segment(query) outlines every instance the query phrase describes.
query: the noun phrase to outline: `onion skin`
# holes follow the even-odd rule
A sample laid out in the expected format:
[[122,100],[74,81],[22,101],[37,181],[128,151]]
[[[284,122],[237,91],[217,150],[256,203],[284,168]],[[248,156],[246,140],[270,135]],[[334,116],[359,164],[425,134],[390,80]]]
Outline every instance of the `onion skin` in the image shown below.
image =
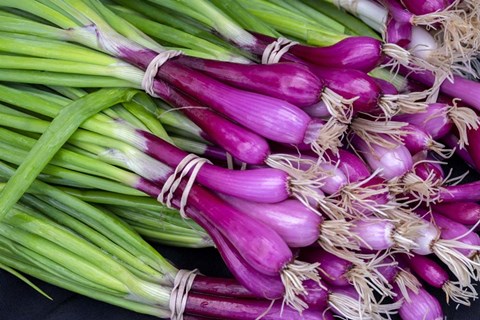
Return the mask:
[[224,81],[235,87],[249,91],[255,92],[284,100],[289,102],[299,107],[304,107],[312,105],[319,102],[323,86],[319,79],[305,66],[297,63],[280,63],[264,65],[247,64],[243,64],[203,59],[185,56],[183,56],[178,59],[182,64],[205,73],[213,78]]
[[372,143],[371,148],[361,139],[357,136],[355,136],[352,141],[355,147],[364,158],[368,164],[373,170],[377,170],[382,169],[379,175],[387,180],[402,176],[413,168],[413,160],[411,155],[406,147],[398,143],[395,148],[386,148]]
[[416,15],[422,15],[440,11],[446,9],[450,5],[449,1],[443,0],[402,0],[402,4],[412,13]]
[[392,247],[394,243],[392,238],[395,226],[393,224],[385,220],[372,218],[368,220],[357,220],[353,222],[354,226],[350,228],[353,233],[360,237],[363,241],[358,244],[365,248],[376,250],[384,250]]
[[480,219],[480,205],[474,202],[455,202],[451,203],[441,203],[433,205],[432,208],[434,211],[450,219],[462,224],[467,225],[475,225]]
[[359,70],[365,72],[369,72],[379,65],[383,61],[382,45],[381,41],[370,37],[358,36],[353,36],[340,41],[333,45],[326,47],[313,47],[302,45],[296,45],[290,48],[290,52],[306,61],[319,66],[328,67],[351,69]]
[[268,204],[251,202],[232,197],[224,196],[220,196],[228,203],[253,219],[259,220],[268,225],[278,233],[285,241],[289,246],[295,248],[308,246],[314,243],[318,240],[320,224],[324,221],[319,215],[315,213],[300,202],[296,200],[287,200],[277,203]]
[[330,89],[346,99],[350,99],[358,97],[353,103],[353,114],[357,114],[359,112],[364,112],[368,113],[374,111],[377,107],[381,93],[380,87],[375,82],[372,78],[365,73],[361,71],[350,69],[328,68],[324,67],[310,66],[310,68],[326,85]]
[[385,80],[378,78],[372,78],[379,87],[382,93],[383,94],[396,95],[399,93],[395,86],[389,82]]
[[[222,296],[244,298],[258,298],[258,295],[255,295],[238,282],[237,280],[228,278],[213,278],[199,274],[195,277],[195,281],[193,282],[191,290],[195,292]],[[220,246],[216,244],[217,250]]]
[[[450,96],[461,99],[463,103],[470,106],[480,112],[480,83],[466,79],[460,76],[454,75],[453,78],[453,83],[448,80],[443,82],[440,88],[441,92]],[[420,82],[429,87],[433,86],[435,78],[431,72],[427,71],[417,71],[413,72],[403,67],[400,67],[400,71],[404,76],[408,75],[408,77]]]
[[[402,320],[443,320],[444,316],[442,311],[441,306],[437,299],[425,290],[424,288],[420,287],[417,295],[409,289],[407,289],[410,297],[410,301],[404,300],[399,310],[399,314]],[[394,291],[397,295],[393,299],[397,301],[403,296],[397,285],[394,285]]]
[[457,155],[463,160],[472,168],[477,171],[480,171],[476,167],[472,158],[467,150],[468,146],[467,145],[467,149],[463,148],[462,149],[458,148],[459,139],[455,134],[451,132],[443,137],[440,141],[445,144],[448,148],[452,149],[455,148],[455,154]]
[[[202,167],[199,171],[196,180],[201,184],[216,191],[252,201],[262,202],[276,202],[284,200],[289,197],[288,174],[281,170],[269,168],[244,170],[244,171],[226,169],[206,163]],[[174,168],[187,156],[187,153],[147,132],[137,130],[136,133],[145,138],[146,144],[145,152],[155,158]]]
[[390,257],[386,257],[383,261],[383,265],[381,265],[377,267],[377,271],[386,279],[387,283],[392,284],[394,283],[399,270],[397,265],[392,263],[394,260]]
[[415,125],[409,124],[401,128],[408,133],[404,136],[402,136],[402,141],[409,152],[413,155],[425,150],[428,150],[428,143],[430,139],[429,135],[423,130]]
[[352,263],[336,256],[321,249],[317,248],[311,248],[302,250],[300,257],[302,261],[313,263],[320,263],[320,273],[322,280],[326,282],[331,285],[340,286],[345,286],[350,284],[346,276],[349,270],[354,267]]
[[[239,283],[249,290],[247,291],[239,289],[241,296],[247,296],[249,291],[256,297],[271,299],[278,299],[282,297],[285,291],[284,286],[279,275],[273,276],[265,275],[249,265],[230,242],[197,211],[187,208],[187,214],[206,230],[208,230],[209,234],[214,242],[224,261]],[[191,290],[200,291],[204,293],[212,293],[216,294],[223,293],[227,290],[230,297],[231,293],[231,288],[218,285],[212,288],[210,284],[204,285],[205,281],[201,282],[203,278],[199,278],[199,283],[194,282]]]
[[218,297],[206,295],[201,295],[190,291],[187,300],[185,313],[223,319],[242,320],[253,320],[257,318],[269,309],[268,313],[262,316],[262,319],[271,320],[285,319],[294,320],[316,320],[321,319],[321,312],[312,310],[304,310],[301,315],[297,310],[294,310],[287,306],[282,307],[282,302],[276,302],[270,307],[271,302],[266,300],[239,299],[235,299],[224,297]]
[[308,294],[301,296],[302,300],[308,304],[309,309],[316,310],[324,310],[328,307],[328,303],[329,293],[328,291],[324,289],[324,285],[321,286],[316,282],[312,280],[308,279],[303,282],[304,289],[305,288]]
[[193,108],[181,110],[204,131],[208,135],[208,139],[221,147],[235,158],[248,164],[263,164],[270,153],[268,142],[262,137],[245,128],[239,126],[215,113],[210,110]]
[[386,39],[388,43],[392,43],[397,45],[403,48],[405,48],[409,45],[411,41],[412,29],[411,23],[399,22],[394,19],[390,19],[387,23],[386,35]]
[[393,19],[399,23],[405,24],[409,23],[410,24],[413,17],[413,14],[401,6],[401,4],[395,0],[380,0],[380,1],[388,10]]
[[339,148],[338,156],[332,153],[327,151],[327,156],[335,162],[338,162],[338,166],[343,172],[347,178],[349,183],[353,183],[358,182],[365,179],[369,177],[371,173],[368,167],[363,160],[356,155],[348,151]]
[[[272,276],[278,276],[280,271],[293,260],[293,254],[284,241],[275,231],[268,226],[258,221],[250,219],[207,190],[195,184],[194,184],[189,193],[187,206],[195,208],[205,219],[222,233],[238,251],[241,255],[249,264],[260,272]],[[178,191],[179,193],[184,191],[186,184],[183,180],[179,186]]]
[[[433,211],[432,215],[437,226],[440,230],[440,237],[446,240],[455,239],[459,237],[462,237],[456,240],[460,241],[459,242],[467,244],[476,246],[480,246],[480,237],[474,232],[470,232],[469,228],[460,223],[454,221],[444,216],[434,212]],[[471,250],[458,248],[457,251],[462,252],[465,256],[470,257],[479,250]]]
[[421,162],[423,163],[418,163],[414,165],[413,171],[415,174],[423,180],[427,180],[432,173],[433,175],[433,181],[442,181],[446,178],[445,177],[444,173],[441,167],[438,163],[426,162]]
[[436,140],[441,138],[450,132],[453,126],[452,122],[449,118],[447,112],[449,108],[448,104],[442,103],[432,103],[428,105],[426,111],[413,114],[407,114],[394,116],[393,121],[407,122],[423,130],[432,137],[432,138]]
[[432,260],[424,256],[418,255],[412,255],[408,260],[410,268],[424,281],[430,285],[436,288],[441,288],[449,279],[448,273],[443,270],[441,266]]
[[[185,93],[190,95],[200,102],[223,114],[262,136],[278,142],[295,144],[303,141],[306,131],[311,119],[308,115],[299,108],[283,100],[237,89],[224,84],[202,73],[179,64],[174,58],[162,65],[156,76]],[[158,55],[154,52],[149,50],[130,50],[122,47],[119,57],[145,70],[151,61]],[[155,93],[162,97],[168,97],[171,90],[157,80],[154,86]]]
[[442,189],[439,194],[440,198],[439,200],[445,202],[449,202],[472,201],[480,201],[480,181],[476,181],[474,182],[452,186],[447,186]]

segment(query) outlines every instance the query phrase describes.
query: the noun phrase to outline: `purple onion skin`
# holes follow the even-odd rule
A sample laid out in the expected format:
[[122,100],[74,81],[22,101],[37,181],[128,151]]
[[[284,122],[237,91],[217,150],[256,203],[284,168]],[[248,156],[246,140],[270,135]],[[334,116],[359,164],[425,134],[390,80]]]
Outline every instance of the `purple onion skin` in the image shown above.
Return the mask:
[[413,114],[407,114],[394,116],[392,119],[396,121],[407,122],[418,127],[423,129],[427,133],[432,136],[433,139],[440,139],[451,131],[453,125],[447,114],[448,105],[443,103],[432,103],[427,106],[427,111]]
[[291,48],[290,52],[306,61],[319,66],[360,70],[364,72],[369,72],[379,65],[383,58],[381,41],[370,37],[359,36],[349,37],[336,43],[336,44],[326,47],[314,47],[302,45],[296,45]]
[[331,175],[327,177],[323,180],[324,185],[321,188],[322,191],[327,194],[333,194],[337,192],[347,184],[348,184],[348,180],[345,174],[338,168],[334,165],[327,163],[319,163],[319,167],[327,172],[331,173]]
[[320,262],[320,273],[322,280],[331,285],[340,286],[346,286],[350,284],[346,276],[349,270],[354,267],[352,263],[338,257],[323,250],[319,248],[307,248],[301,252],[300,258],[304,261],[312,263]]
[[[453,83],[448,80],[443,82],[440,88],[441,92],[450,96],[458,98],[462,100],[462,102],[470,106],[480,112],[480,83],[454,75],[453,78]],[[418,71],[412,72],[400,66],[400,72],[404,75],[409,74],[409,77],[430,87],[434,84],[434,80],[435,78],[431,72],[427,71]]]
[[385,80],[377,78],[372,78],[379,87],[382,93],[383,94],[396,95],[399,93],[395,86],[389,82]]
[[321,101],[313,105],[303,108],[304,111],[312,117],[317,118],[327,118],[331,116],[331,115],[324,102],[322,101]]
[[329,292],[323,288],[318,283],[309,279],[303,282],[304,289],[305,288],[308,294],[301,296],[302,300],[308,304],[309,309],[316,310],[325,310],[328,306]]
[[390,264],[393,262],[393,258],[387,257],[383,260],[383,265],[377,267],[377,271],[384,277],[389,284],[393,284],[397,275],[399,270],[397,266],[394,264]]
[[434,211],[452,220],[465,225],[475,225],[480,219],[480,205],[474,202],[454,202],[452,203],[441,203],[433,205],[432,208]]
[[406,147],[400,144],[399,144],[394,148],[386,148],[372,143],[371,146],[373,150],[361,139],[357,136],[355,136],[352,141],[354,146],[365,159],[369,166],[374,170],[382,169],[379,175],[387,180],[402,176],[413,168],[413,160],[411,155]]
[[450,4],[450,2],[445,0],[402,0],[403,5],[411,12],[416,15],[422,15],[431,13],[443,10],[447,8]]
[[[200,170],[196,179],[201,184],[216,191],[252,201],[261,202],[276,202],[284,200],[289,197],[288,182],[288,175],[283,171],[271,168],[246,170],[242,171],[226,169],[209,164],[205,164]],[[187,153],[166,142],[147,132],[137,130],[137,133],[145,138],[147,146],[145,152],[155,158],[174,168],[187,156]]]
[[[214,278],[205,276],[200,274],[195,277],[195,280],[192,286],[191,290],[195,292],[214,295],[231,297],[246,298],[258,298],[259,296],[254,294],[243,286],[238,281],[234,279],[222,278]],[[217,249],[219,247],[216,242]],[[226,257],[223,254],[222,257]]]
[[393,19],[399,23],[408,24],[406,23],[411,23],[411,19],[413,18],[413,14],[407,10],[396,0],[380,0],[380,2],[384,4],[388,10],[390,15]]
[[[160,70],[159,76],[169,83],[205,104],[233,120],[266,138],[279,142],[288,143],[298,143],[304,141],[304,136],[311,119],[306,113],[297,107],[285,101],[256,93],[239,90],[221,83],[201,73],[174,63],[171,68],[167,62]],[[168,64],[169,68],[164,69]]]
[[468,129],[467,131],[468,141],[470,141],[469,145],[467,146],[466,147],[466,151],[467,150],[477,171],[479,171],[480,169],[480,145],[479,141],[480,137],[480,129],[475,130],[473,129]]
[[[292,253],[282,238],[272,229],[266,225],[258,221],[250,219],[207,190],[195,184],[190,191],[188,199],[188,205],[194,208],[203,215],[207,221],[220,231],[225,238],[227,238],[249,264],[260,272],[272,276],[278,276],[279,272],[293,259]],[[179,191],[183,192],[186,184],[183,180],[179,187]]]
[[[455,239],[461,237],[457,240],[463,243],[476,246],[480,246],[480,238],[477,233],[473,232],[469,232],[470,229],[462,224],[454,221],[442,215],[436,213],[432,213],[435,223],[440,230],[440,237],[446,240]],[[458,251],[463,253],[465,256],[470,257],[478,251],[476,250],[460,249],[459,247]]]
[[151,197],[152,197],[156,198],[161,191],[161,188],[160,188],[149,180],[142,178],[140,178],[134,187],[138,190],[143,192]]
[[444,202],[449,202],[449,203],[453,202],[470,201],[474,202],[476,201],[480,201],[480,181],[476,181],[474,182],[452,186],[446,186],[442,188],[445,189],[440,191],[440,200]]
[[410,23],[400,22],[394,19],[390,19],[387,23],[386,34],[386,39],[388,43],[392,43],[397,45],[403,48],[405,48],[410,44],[411,40],[412,30],[412,26]]
[[361,246],[369,249],[378,250],[384,250],[392,247],[394,244],[392,240],[392,235],[394,231],[394,225],[386,220],[372,218],[368,220],[359,220],[353,221],[354,225],[351,229],[352,233],[353,233],[360,237],[363,241],[358,244]]
[[[410,301],[403,300],[402,305],[399,310],[399,314],[402,320],[443,320],[444,318],[443,312],[440,304],[436,298],[429,293],[422,287],[420,286],[418,294],[416,294],[408,288],[408,293],[411,299]],[[393,298],[396,300],[401,299],[403,296],[398,286],[394,285],[394,291],[397,295]]]
[[463,149],[458,148],[458,144],[459,138],[453,133],[451,132],[443,137],[442,136],[441,142],[451,149],[455,148],[455,154],[457,155],[463,160],[472,168],[478,171],[479,171],[475,166],[475,164],[467,149],[463,148]]
[[220,146],[235,158],[243,162],[250,164],[263,164],[265,160],[270,153],[268,142],[262,137],[243,127],[236,124],[207,108],[189,107],[197,104],[194,100],[180,96],[174,99],[176,107],[180,107],[183,113],[199,126],[207,135],[209,140]]
[[[348,183],[347,177],[345,175],[338,167],[332,164],[325,162],[318,163],[318,157],[307,155],[309,154],[303,154],[299,155],[298,153],[288,152],[288,154],[297,156],[301,159],[310,160],[314,163],[316,163],[318,167],[326,173],[325,177],[322,181],[324,185],[320,188],[324,193],[329,194],[333,194],[337,192]],[[298,168],[302,170],[306,170],[310,169],[310,165],[303,163],[298,163]]]
[[269,299],[280,299],[284,293],[284,286],[279,275],[271,276],[265,275],[249,265],[236,249],[223,235],[195,210],[187,209],[187,214],[206,230],[208,230],[209,234],[214,242],[224,261],[237,280],[245,289],[238,285],[234,285],[233,290],[230,286],[226,286],[222,283],[210,284],[214,279],[201,277],[193,283],[192,290],[209,294],[235,296],[240,296],[244,297],[248,296],[248,292],[257,297]]
[[217,61],[183,56],[178,60],[184,65],[203,72],[212,77],[226,82],[235,87],[249,91],[255,92],[284,100],[299,107],[304,107],[312,105],[319,101],[323,87],[319,79],[304,65],[293,63],[280,63],[265,65],[245,64]]
[[300,202],[296,200],[287,200],[277,203],[267,204],[251,202],[232,197],[221,196],[224,200],[237,209],[252,218],[263,222],[268,225],[278,233],[285,241],[289,246],[295,248],[308,246],[316,242],[319,236],[319,227],[323,220],[319,215],[315,213]]
[[409,133],[402,137],[402,142],[403,140],[404,145],[412,155],[414,155],[420,152],[428,149],[428,143],[430,138],[428,134],[423,130],[421,128],[411,124],[409,124],[401,128]]
[[414,166],[413,171],[417,176],[424,180],[428,179],[430,174],[434,174],[434,180],[438,180],[443,181],[445,177],[444,173],[441,167],[438,163],[426,162],[421,162],[423,163],[419,163]]
[[368,113],[374,110],[377,106],[381,91],[379,87],[372,78],[365,73],[361,71],[350,69],[337,69],[313,66],[309,68],[322,80],[323,80],[327,87],[343,97],[347,99],[358,97],[358,99],[353,102],[353,113],[364,112]]
[[410,267],[417,276],[430,285],[436,288],[441,288],[449,279],[448,273],[442,268],[439,264],[425,256],[419,255],[413,255],[408,259]]
[[368,167],[363,160],[356,155],[346,150],[340,149],[337,156],[330,152],[327,152],[327,156],[334,162],[338,162],[338,166],[343,172],[347,178],[350,183],[358,182],[369,177],[371,173]]
[[224,297],[220,297],[205,295],[201,295],[196,293],[190,292],[187,299],[186,308],[185,313],[222,319],[241,320],[254,320],[269,310],[267,314],[263,315],[261,319],[270,320],[286,319],[293,320],[316,320],[321,319],[321,312],[307,309],[300,314],[298,311],[292,309],[287,306],[282,306],[282,302],[275,302],[271,307],[271,301],[265,300],[239,299],[235,299]]
[[[210,107],[236,121],[240,124],[266,138],[283,143],[298,143],[303,141],[309,123],[311,119],[307,114],[297,107],[283,100],[233,88],[207,76],[202,73],[179,64],[174,58],[162,65],[156,76],[185,93],[190,95],[202,103]],[[119,57],[145,70],[151,61],[158,55],[154,51],[148,50],[135,51],[124,49],[120,52]],[[163,97],[169,93],[156,92],[163,87],[154,86],[156,93]]]

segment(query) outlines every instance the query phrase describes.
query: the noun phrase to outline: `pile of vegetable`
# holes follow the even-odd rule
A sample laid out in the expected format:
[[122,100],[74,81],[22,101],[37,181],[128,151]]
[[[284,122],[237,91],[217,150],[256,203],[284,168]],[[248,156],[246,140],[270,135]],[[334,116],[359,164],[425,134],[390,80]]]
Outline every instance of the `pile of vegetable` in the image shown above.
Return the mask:
[[[324,319],[375,319],[434,320],[443,319],[442,307],[428,287],[443,289],[447,303],[469,305],[478,297],[475,286],[480,276],[480,239],[475,231],[480,223],[479,181],[461,183],[464,176],[449,172],[448,157],[461,157],[473,170],[480,171],[480,86],[479,82],[480,12],[474,1],[314,0],[142,0],[0,0],[0,266],[44,293],[21,274],[27,274],[75,292],[138,312],[170,319]],[[235,279],[209,278],[193,270],[177,270],[142,238],[169,245],[195,248],[215,246]]]

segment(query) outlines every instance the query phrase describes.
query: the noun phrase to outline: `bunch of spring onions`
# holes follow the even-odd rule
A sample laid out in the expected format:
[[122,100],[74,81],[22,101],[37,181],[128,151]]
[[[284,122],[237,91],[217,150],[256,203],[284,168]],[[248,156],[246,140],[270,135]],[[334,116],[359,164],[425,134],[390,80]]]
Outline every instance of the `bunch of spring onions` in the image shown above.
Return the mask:
[[[388,319],[397,312],[403,320],[444,318],[439,301],[424,288],[429,285],[443,290],[447,301],[467,305],[478,296],[473,284],[480,279],[480,239],[474,230],[480,222],[478,182],[458,184],[461,179],[448,176],[438,160],[456,153],[474,168],[480,168],[479,133],[480,85],[473,80],[478,49],[479,11],[471,1],[435,2],[433,6],[421,5],[431,1],[331,1],[362,20],[321,1],[261,0],[130,1],[70,0],[0,0],[0,162],[5,163],[0,203],[0,224],[5,242],[5,257],[11,257],[13,244],[24,250],[19,259],[4,258],[3,265],[85,294],[92,288],[95,298],[160,317],[182,318],[182,314],[221,319],[328,319],[332,313],[347,319]],[[128,232],[138,246],[129,249],[118,234],[128,229],[122,222],[111,223],[108,227],[91,217],[96,209],[99,217],[120,217],[146,238],[177,246],[198,247],[215,245],[237,281],[203,279],[177,270],[164,262],[153,268],[137,250],[146,250],[160,259],[130,228]],[[80,274],[69,247],[86,240],[79,261],[92,271]],[[54,234],[66,242],[56,256],[44,236]],[[46,211],[67,214],[89,225],[88,232],[71,218],[49,220]],[[94,277],[95,271],[119,274],[108,283]],[[50,279],[55,269],[62,271],[62,280]],[[45,229],[38,230],[23,226],[27,220]],[[82,235],[75,239],[65,228]],[[109,230],[120,224],[123,230]]]

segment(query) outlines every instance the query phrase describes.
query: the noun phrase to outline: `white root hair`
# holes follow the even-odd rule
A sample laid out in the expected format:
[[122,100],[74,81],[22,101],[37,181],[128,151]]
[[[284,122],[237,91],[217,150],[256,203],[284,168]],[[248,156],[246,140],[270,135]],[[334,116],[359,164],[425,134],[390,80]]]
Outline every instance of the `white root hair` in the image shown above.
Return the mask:
[[425,111],[427,107],[427,103],[423,100],[428,96],[427,92],[418,92],[414,94],[395,94],[397,95],[386,94],[381,97],[378,105],[384,113],[387,119],[389,119],[395,115],[401,113],[407,113],[411,114]]
[[411,301],[409,293],[409,290],[415,293],[416,294],[418,294],[421,285],[417,278],[411,273],[405,270],[401,269],[397,274],[394,280],[400,291],[404,299],[409,302]]
[[[368,307],[371,310],[367,310],[363,300],[356,300],[344,294],[332,292],[329,297],[329,304],[337,313],[346,318],[352,320],[377,320],[390,319],[390,315],[397,313],[398,309],[401,307],[402,301],[389,304],[372,304]],[[382,315],[385,314],[387,318]]]
[[459,282],[451,281],[447,281],[442,287],[442,289],[445,293],[446,297],[446,301],[448,304],[450,300],[458,304],[469,306],[472,304],[470,300],[474,300],[478,298],[478,294],[476,290],[473,285],[461,286]]
[[355,118],[349,128],[369,146],[375,144],[387,148],[394,148],[398,145],[395,143],[402,143],[402,137],[408,134],[408,131],[402,129],[409,123],[396,121],[376,121],[363,118]]
[[480,246],[477,246],[463,243],[456,240],[450,240],[440,239],[431,244],[431,249],[443,263],[445,263],[458,280],[461,286],[468,286],[471,282],[471,280],[478,280],[476,269],[480,267],[480,263],[466,256],[457,249],[462,249],[478,251]]
[[303,285],[303,281],[310,279],[316,282],[320,285],[320,277],[318,271],[320,263],[308,263],[296,260],[283,267],[285,268],[281,272],[281,280],[285,287],[284,302],[285,303],[294,309],[300,312],[309,307],[299,296],[308,294]]
[[453,106],[450,106],[447,113],[449,117],[454,124],[458,130],[459,136],[459,140],[458,142],[460,150],[466,147],[465,146],[469,144],[468,139],[467,130],[477,130],[480,126],[480,118],[472,109],[464,107],[458,107],[456,104],[457,99],[453,99]]
[[472,67],[472,61],[478,52],[478,46],[480,42],[479,27],[479,18],[478,9],[468,4],[469,1],[463,1],[457,0],[444,10],[423,15],[414,16],[412,20],[412,24],[425,26],[427,30],[431,30],[435,32],[435,40],[442,46],[432,53],[431,63],[439,65],[443,63],[450,66],[455,73],[462,73],[471,75],[476,78],[478,75]]

